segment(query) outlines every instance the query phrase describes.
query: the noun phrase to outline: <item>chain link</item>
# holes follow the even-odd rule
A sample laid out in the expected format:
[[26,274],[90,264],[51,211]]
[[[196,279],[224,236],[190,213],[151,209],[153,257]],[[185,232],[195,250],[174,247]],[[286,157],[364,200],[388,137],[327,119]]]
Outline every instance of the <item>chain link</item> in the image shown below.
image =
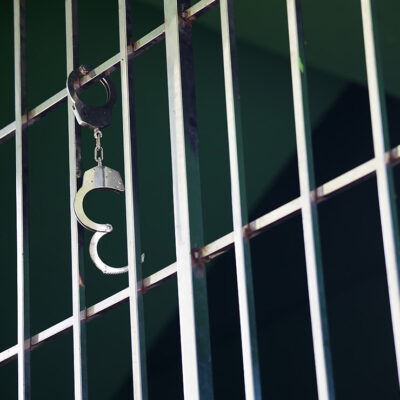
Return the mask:
[[98,166],[102,166],[102,162],[104,157],[104,153],[103,148],[101,145],[101,141],[102,133],[100,130],[101,129],[96,128],[94,131],[94,137],[96,140],[96,145],[94,151],[94,159],[98,164]]

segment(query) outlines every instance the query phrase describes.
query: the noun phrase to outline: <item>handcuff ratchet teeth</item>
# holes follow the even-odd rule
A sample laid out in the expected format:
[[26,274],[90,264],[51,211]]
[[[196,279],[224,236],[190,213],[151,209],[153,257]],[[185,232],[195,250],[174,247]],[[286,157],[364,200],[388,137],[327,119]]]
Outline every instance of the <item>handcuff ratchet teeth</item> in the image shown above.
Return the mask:
[[91,106],[84,104],[78,95],[80,88],[80,79],[84,76],[90,74],[91,68],[85,65],[82,65],[71,72],[67,80],[67,91],[72,103],[73,111],[77,121],[80,125],[88,127],[94,131],[94,136],[96,140],[95,152],[95,159],[98,165],[84,172],[82,187],[77,191],[74,201],[74,209],[77,219],[82,226],[89,230],[95,232],[91,240],[89,250],[90,256],[94,264],[98,268],[105,274],[120,274],[128,271],[128,266],[117,268],[109,266],[102,261],[98,254],[97,246],[100,239],[105,235],[111,233],[113,228],[111,224],[103,224],[92,221],[86,214],[83,207],[84,198],[90,192],[96,190],[109,190],[120,193],[124,191],[124,185],[119,172],[103,165],[103,149],[100,142],[102,135],[101,129],[111,124],[112,114],[112,108],[116,101],[116,91],[111,79],[107,76],[100,78],[100,82],[106,90],[107,98],[106,103],[102,106]]

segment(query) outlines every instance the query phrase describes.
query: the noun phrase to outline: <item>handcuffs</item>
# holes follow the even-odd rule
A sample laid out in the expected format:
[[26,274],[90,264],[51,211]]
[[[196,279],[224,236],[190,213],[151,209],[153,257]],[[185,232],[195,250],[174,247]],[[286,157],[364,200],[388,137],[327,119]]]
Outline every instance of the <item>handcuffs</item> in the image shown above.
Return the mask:
[[77,219],[82,226],[91,231],[95,232],[90,242],[89,251],[90,257],[97,268],[105,274],[121,274],[128,271],[128,266],[118,268],[110,266],[104,263],[99,256],[97,247],[100,239],[104,236],[112,232],[113,228],[111,224],[102,224],[92,221],[86,214],[83,207],[83,202],[86,195],[90,192],[96,190],[110,190],[121,194],[125,189],[120,173],[115,170],[103,165],[103,151],[100,140],[102,136],[101,129],[111,124],[112,116],[112,108],[116,101],[116,92],[114,84],[108,76],[101,77],[100,82],[106,90],[107,99],[105,104],[101,106],[91,106],[83,103],[78,94],[80,86],[80,79],[87,74],[92,69],[84,64],[71,72],[67,80],[67,91],[72,103],[72,108],[76,119],[79,125],[88,127],[93,130],[96,143],[94,154],[94,158],[97,163],[96,166],[84,172],[82,185],[76,193],[74,201],[74,209]]

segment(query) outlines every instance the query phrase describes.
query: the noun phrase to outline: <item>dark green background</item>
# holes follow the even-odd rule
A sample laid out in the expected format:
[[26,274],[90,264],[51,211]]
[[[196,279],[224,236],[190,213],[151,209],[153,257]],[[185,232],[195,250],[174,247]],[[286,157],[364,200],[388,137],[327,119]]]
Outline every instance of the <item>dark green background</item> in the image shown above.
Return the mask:
[[[374,177],[319,205],[319,211],[334,373],[338,399],[399,399],[375,181]],[[298,185],[285,1],[236,1],[236,8],[246,176],[249,216],[251,220],[298,196]],[[359,2],[355,0],[308,0],[303,3],[316,180],[318,185],[373,157]],[[301,224],[299,215],[267,231],[251,241],[263,397],[272,399],[317,398]],[[67,118],[65,103],[29,128],[30,206],[30,285],[31,331],[33,335],[71,315]],[[138,138],[142,249],[145,254],[144,277],[175,261],[165,49],[163,41],[135,59],[136,117]],[[193,34],[205,243],[209,242],[232,230],[224,90],[218,7],[194,23]],[[234,256],[232,251],[211,262],[207,268],[215,398],[244,399]],[[150,399],[182,399],[182,387],[176,279],[145,294],[145,325]],[[27,1],[27,77],[29,110],[63,88],[66,80],[64,1]],[[87,324],[88,385],[90,399],[131,399],[131,378],[128,304],[124,304]],[[0,352],[16,343],[15,171],[14,138],[0,145],[1,196],[0,205]],[[73,399],[72,334],[68,333],[31,352],[32,399]],[[80,62],[96,66],[118,52],[118,1],[83,1],[79,2]],[[378,2],[377,6],[392,147],[400,143],[400,81],[397,67],[400,61],[399,2],[394,0]],[[115,231],[100,244],[100,252],[105,261],[118,267],[126,264],[124,197],[102,191],[89,195],[85,206],[93,220],[112,223]],[[0,82],[2,90],[0,128],[14,120],[12,1],[8,0],[1,4],[0,29],[2,56]],[[86,302],[89,306],[127,286],[127,276],[105,277],[94,267],[85,251]],[[114,109],[112,126],[103,131],[104,164],[123,172],[121,106],[120,99]],[[163,23],[162,0],[133,1],[134,40]],[[17,398],[17,360],[0,367],[0,399]],[[83,169],[93,166],[93,140],[90,130],[83,129]],[[101,89],[92,87],[86,100],[100,103]],[[120,93],[118,70],[111,75]],[[92,233],[86,233],[86,249]],[[400,182],[395,168],[396,185]]]

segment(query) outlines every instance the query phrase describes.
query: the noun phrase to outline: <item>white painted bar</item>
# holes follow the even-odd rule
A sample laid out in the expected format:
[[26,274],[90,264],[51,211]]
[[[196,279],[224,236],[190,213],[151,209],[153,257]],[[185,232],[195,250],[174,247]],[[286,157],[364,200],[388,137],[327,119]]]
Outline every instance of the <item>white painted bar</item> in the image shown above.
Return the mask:
[[396,356],[398,379],[400,384],[400,287],[399,264],[399,236],[395,196],[390,167],[386,155],[386,149],[388,148],[389,138],[387,127],[383,86],[379,78],[380,68],[375,40],[376,36],[373,11],[370,0],[361,0],[361,5],[364,41],[371,119],[378,192],[380,216],[383,240],[391,315]]
[[133,79],[130,75],[129,52],[130,27],[127,26],[128,15],[127,0],[118,0],[119,14],[119,23],[121,86],[123,133],[125,184],[126,221],[127,239],[128,274],[129,285],[130,321],[133,385],[133,399],[138,400],[147,400],[146,368],[145,359],[146,350],[144,342],[144,322],[142,306],[142,293],[138,291],[138,280],[141,276],[141,260],[139,236],[140,232],[137,219],[139,214],[137,201],[139,195],[133,191],[137,189],[137,185],[134,169],[138,166],[133,164],[132,153],[135,148],[132,136],[134,122],[131,113],[131,104],[133,100]]
[[[72,305],[73,354],[74,374],[74,396],[75,400],[83,400],[87,391],[87,383],[83,381],[82,358],[82,339],[81,314],[81,309],[80,266],[79,253],[80,249],[78,233],[78,224],[74,210],[74,201],[77,190],[77,161],[76,154],[77,150],[76,141],[76,122],[72,107],[72,101],[68,97],[68,137],[69,159],[69,195],[70,217],[71,251]],[[77,0],[65,0],[66,26],[66,77],[78,66],[77,53],[77,47],[75,31],[77,22],[76,15]]]
[[318,396],[320,400],[331,400],[335,398],[329,348],[329,338],[324,293],[324,288],[318,229],[318,219],[316,213],[316,203],[311,196],[313,176],[313,167],[311,147],[311,130],[306,112],[306,99],[304,83],[305,63],[300,50],[300,42],[303,38],[299,37],[299,30],[296,0],[287,0],[288,27],[289,33],[290,55],[296,136],[300,191],[300,199],[302,218],[306,265],[308,290],[312,331],[316,376],[317,380]]
[[250,249],[243,229],[244,219],[247,223],[247,210],[246,191],[244,181],[244,167],[242,157],[237,153],[243,151],[241,140],[241,128],[238,121],[240,112],[238,103],[239,94],[234,91],[239,89],[234,84],[236,69],[237,60],[232,58],[232,52],[236,52],[232,45],[234,32],[230,32],[233,25],[233,3],[229,0],[220,0],[221,28],[225,89],[230,172],[234,245],[236,266],[241,337],[243,369],[244,373],[245,396],[247,400],[261,399],[260,377],[258,360],[257,337],[255,318],[254,299],[252,279]]
[[27,134],[24,130],[24,113],[26,118],[25,68],[26,68],[24,51],[25,43],[25,0],[14,0],[14,60],[15,82],[15,128],[16,196],[17,269],[17,345],[18,367],[18,400],[30,399],[30,357],[29,310],[26,306],[29,301],[28,288],[29,288],[28,271],[29,266],[28,239],[28,222],[26,213],[27,203],[26,181],[28,177],[25,163],[27,163],[27,148],[26,144]]

